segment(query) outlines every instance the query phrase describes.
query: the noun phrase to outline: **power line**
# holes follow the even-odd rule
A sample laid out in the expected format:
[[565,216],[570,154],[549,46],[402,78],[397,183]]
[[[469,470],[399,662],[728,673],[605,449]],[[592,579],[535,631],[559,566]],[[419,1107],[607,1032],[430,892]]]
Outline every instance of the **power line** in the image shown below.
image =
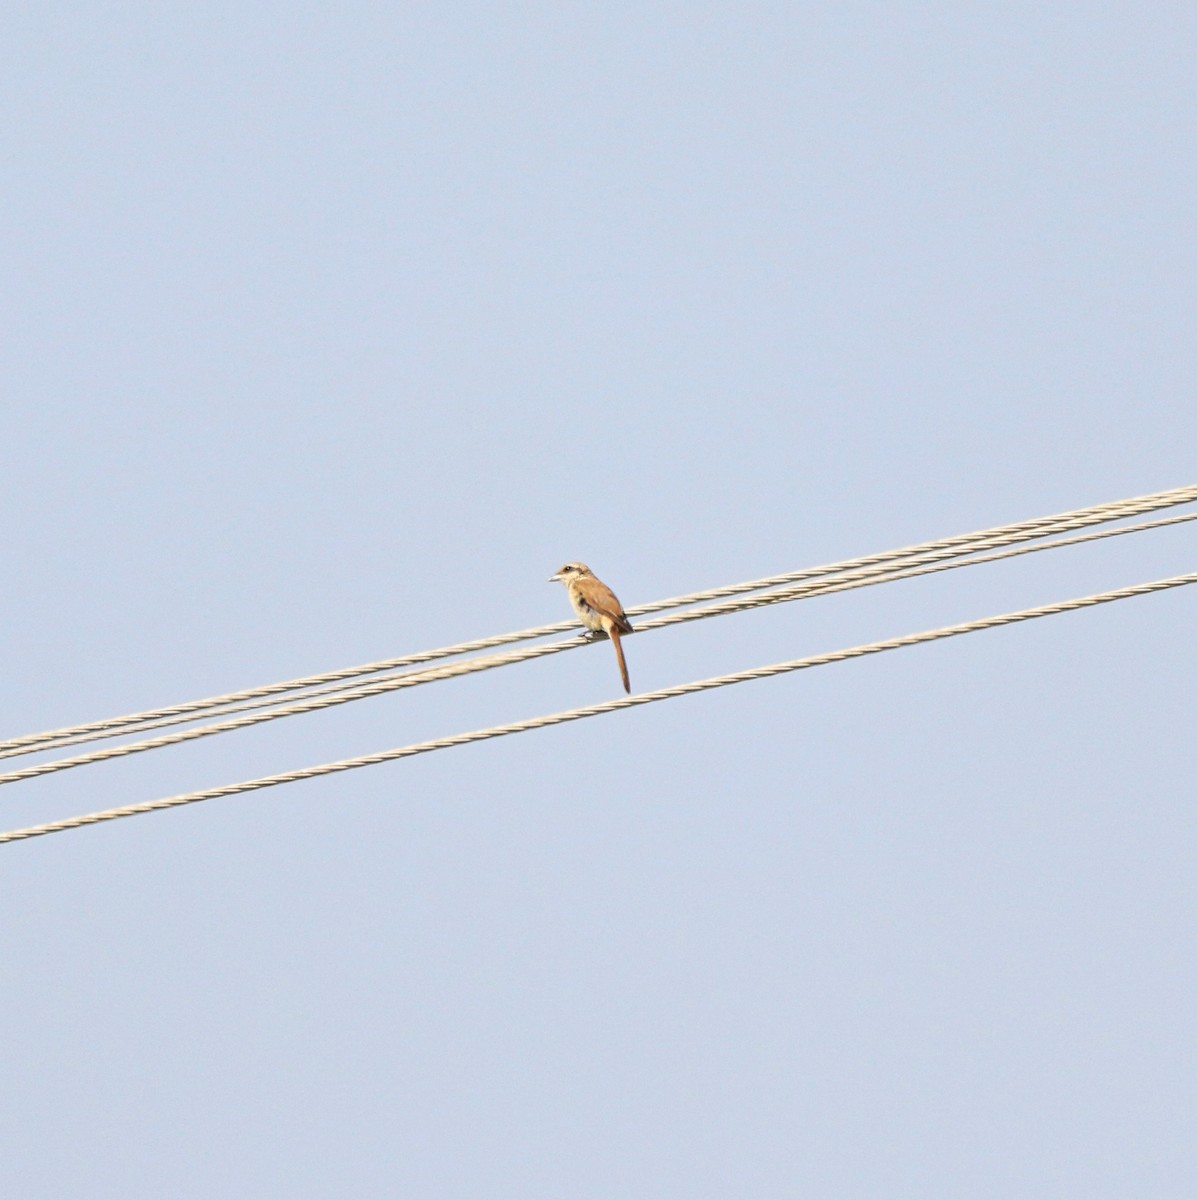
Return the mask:
[[1197,583],[1197,572],[1178,576],[894,638],[730,674],[480,730],[429,740],[390,750],[232,784],[119,807],[2,833],[0,843],[13,842],[85,826],[375,765],[434,751],[529,731],[718,688],[1043,617]]
[[[304,714],[414,686],[547,656],[588,644],[591,639],[583,634],[564,641],[388,676],[343,691],[343,686],[310,693],[287,706],[152,738],[46,762],[0,774],[0,786],[45,775],[219,734],[287,717]],[[755,596],[732,597],[711,605],[659,616],[639,624],[636,632],[646,632],[676,624],[883,583],[894,582],[925,575],[1197,520],[1197,511],[1115,529],[1090,532],[1032,546],[1022,546],[965,559],[952,558],[960,552],[941,549],[850,572],[825,580],[819,578]],[[1009,533],[977,538],[969,552],[1010,541],[1017,536]]]
[[[772,592],[759,604],[769,604],[879,583],[896,581],[926,574],[1156,529],[1197,520],[1197,511],[1185,514],[1099,531],[999,553],[964,559],[990,546],[1007,544],[1015,538],[1008,537],[978,538],[977,542],[964,549],[927,554],[911,554],[909,559],[896,559],[885,565],[839,575],[827,584],[815,579],[801,588]],[[524,660],[524,652],[515,652],[509,656],[471,660],[425,671],[402,673],[387,676],[375,681],[409,679],[415,682],[429,682]],[[290,699],[284,697],[246,703],[224,709],[219,716],[288,704]],[[753,603],[695,610],[687,619],[738,611],[758,605]],[[361,685],[340,683],[304,693],[303,699],[349,691]],[[187,722],[197,718],[177,717],[141,726],[127,732],[141,732]],[[938,562],[949,557],[962,559],[923,570],[906,569],[919,563]],[[641,622],[635,631],[640,632],[676,622],[671,620]],[[50,744],[46,749],[89,741],[97,738],[82,736],[76,739]],[[0,759],[30,751],[0,752]],[[642,607],[647,611],[657,611],[664,605]],[[569,626],[576,629],[576,621]]]
[[[878,566],[915,555],[943,551],[962,555],[972,552],[965,547],[979,539],[1002,537],[1012,541],[1023,541],[1133,516],[1197,500],[1197,484],[1114,502],[1109,502],[967,534],[958,535],[821,566],[802,569],[747,582],[704,590],[627,609],[632,617],[786,585],[861,568]],[[204,699],[22,736],[0,742],[0,758],[71,743],[77,737],[103,736],[137,731],[134,727],[170,718],[180,718],[247,701],[258,700],[387,671],[576,630],[576,622],[568,620],[511,633],[501,634],[358,666],[242,690]]]

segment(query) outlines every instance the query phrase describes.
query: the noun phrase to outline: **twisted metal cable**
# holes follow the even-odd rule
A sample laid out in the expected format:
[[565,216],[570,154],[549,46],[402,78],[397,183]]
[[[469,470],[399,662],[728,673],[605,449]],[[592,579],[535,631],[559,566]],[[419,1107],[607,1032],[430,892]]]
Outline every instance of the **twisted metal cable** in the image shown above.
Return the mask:
[[[765,604],[848,589],[840,583],[850,581],[851,588],[904,579],[931,572],[906,569],[920,563],[956,559],[934,569],[940,571],[1150,530],[1197,520],[1197,511],[1189,513],[1019,548],[1003,554],[984,555],[965,560],[963,556],[976,554],[983,549],[1025,539],[1007,535],[980,539],[966,548],[935,553],[915,553],[879,566],[836,576],[828,585],[817,581],[791,591],[771,593],[775,599],[763,600]],[[419,672],[419,682],[429,682],[499,665],[522,661],[525,656],[521,651],[499,659],[469,660],[468,669],[464,663]],[[288,704],[291,698],[282,697],[231,706],[213,714],[221,716]],[[304,693],[303,699],[349,691],[361,685],[350,683],[337,683]],[[196,716],[172,718],[124,731],[128,733],[139,733],[196,720]],[[703,616],[737,611],[757,606],[751,605],[694,610]],[[41,747],[48,749],[99,739],[94,736],[82,736]],[[675,622],[640,622],[637,632]],[[404,678],[416,672],[402,672],[384,676],[375,682]],[[0,759],[32,751],[0,752]],[[120,731],[99,736],[120,736]],[[1045,537],[1055,530],[1035,535]],[[628,609],[634,616],[638,609]]]
[[[1197,500],[1197,484],[1101,504],[967,534],[958,535],[816,567],[805,568],[752,581],[708,589],[627,609],[632,617],[779,586],[864,567],[881,565],[916,554],[943,550],[966,554],[965,546],[978,539],[1006,535],[1013,541],[1029,540],[1056,532],[1099,524]],[[0,741],[0,758],[89,738],[141,731],[138,727],[167,718],[181,718],[238,703],[270,697],[386,671],[570,631],[577,626],[572,619],[525,630],[483,638],[361,665],[136,713],[89,722]]]
[[[449,664],[424,670],[387,676],[348,690],[333,687],[322,693],[312,693],[286,706],[187,730],[0,773],[0,786],[11,783],[251,726],[277,719],[311,712],[434,681],[470,674],[574,649],[590,643],[592,635],[581,635],[562,641]],[[1113,529],[1086,533],[1032,546],[1022,546],[959,561],[949,549],[910,557],[910,562],[920,565],[896,567],[893,563],[846,573],[830,580],[814,580],[755,596],[728,599],[716,604],[661,616],[638,624],[637,633],[711,617],[940,572],[1196,520],[1195,512]],[[978,540],[976,547],[1006,543],[1012,534]]]
[[731,685],[1048,616],[1197,583],[1197,572],[1177,576],[912,634],[707,679],[470,732],[415,743],[403,747],[237,783],[114,808],[21,829],[0,833],[0,843],[13,842],[155,811],[167,809],[388,762],[438,750],[552,726]]

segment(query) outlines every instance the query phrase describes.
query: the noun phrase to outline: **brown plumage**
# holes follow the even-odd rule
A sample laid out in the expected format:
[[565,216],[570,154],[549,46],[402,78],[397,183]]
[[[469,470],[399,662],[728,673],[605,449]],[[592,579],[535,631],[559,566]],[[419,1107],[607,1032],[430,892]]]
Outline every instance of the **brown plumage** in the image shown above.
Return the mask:
[[629,677],[620,638],[621,634],[632,633],[633,629],[619,601],[610,588],[597,578],[584,563],[572,562],[563,566],[550,580],[564,582],[571,604],[584,625],[590,630],[606,634],[612,641],[615,651],[625,692],[630,693]]

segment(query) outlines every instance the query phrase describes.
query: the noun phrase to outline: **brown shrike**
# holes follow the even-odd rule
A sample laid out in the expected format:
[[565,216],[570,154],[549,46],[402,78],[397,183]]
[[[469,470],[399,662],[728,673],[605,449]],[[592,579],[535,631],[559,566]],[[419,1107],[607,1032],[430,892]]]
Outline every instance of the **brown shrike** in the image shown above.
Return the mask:
[[563,566],[550,580],[564,582],[572,606],[584,625],[590,630],[608,635],[613,643],[625,692],[630,693],[629,677],[619,635],[634,631],[619,601],[610,588],[600,581],[584,563],[572,562]]

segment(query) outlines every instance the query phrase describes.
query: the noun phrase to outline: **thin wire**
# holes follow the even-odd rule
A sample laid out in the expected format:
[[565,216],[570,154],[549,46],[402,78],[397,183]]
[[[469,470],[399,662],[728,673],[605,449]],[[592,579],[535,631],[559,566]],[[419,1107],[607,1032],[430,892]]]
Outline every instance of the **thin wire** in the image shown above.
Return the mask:
[[[183,731],[46,762],[0,774],[0,786],[61,771],[197,739],[278,719],[308,713],[406,688],[542,657],[589,644],[591,637],[583,634],[566,640],[382,678],[346,691],[329,688],[331,694],[314,693],[286,706]],[[898,569],[877,567],[846,573],[829,581],[815,580],[754,596],[734,597],[709,606],[664,615],[638,624],[637,633],[706,618],[935,573],[1186,522],[1197,519],[1195,512],[1108,530],[1091,532],[1032,546],[1023,546],[962,560],[936,561],[948,558],[952,551],[943,550],[911,558],[920,565]],[[977,546],[999,544],[1012,535],[979,540]]]
[[[231,706],[210,715],[228,716],[240,712],[288,706],[260,719],[268,720],[317,710],[325,705],[309,706],[306,702],[325,695],[341,695],[344,703],[395,690],[523,661],[586,643],[574,640],[553,649],[526,649],[499,656],[470,660],[431,670],[385,675],[367,685],[342,683],[305,693],[300,703],[286,696]],[[903,569],[895,573],[890,568],[900,564],[930,562],[956,557],[960,552],[944,550],[841,575],[830,583],[814,581],[789,590],[770,593],[756,603],[726,605],[694,610],[688,620],[835,591],[914,577],[931,571]],[[1197,513],[1190,513],[1056,540],[1011,551],[944,563],[933,570],[945,570],[1183,523],[1197,519]],[[109,738],[194,722],[198,713],[143,724],[125,729],[113,729],[0,752],[0,760]],[[128,744],[125,753],[151,749],[258,723],[257,721],[223,723],[189,731],[185,737]],[[966,553],[973,554],[986,546],[1006,544],[1019,535],[1002,535],[978,540]],[[119,754],[68,758],[59,769],[102,760]],[[677,622],[672,619],[639,624],[639,631]],[[33,775],[0,775],[0,784]]]
[[677,697],[938,640],[1197,583],[1196,572],[894,638],[730,674],[480,730],[429,740],[390,750],[232,784],[119,807],[2,833],[0,843],[17,841],[150,812],[177,807],[402,759],[425,753],[588,718]]
[[[715,588],[628,608],[629,615],[635,616],[742,594],[863,567],[879,565],[916,554],[958,548],[985,536],[1012,535],[1013,540],[1028,540],[1048,534],[1124,518],[1197,500],[1197,484],[1115,502],[1110,502],[968,534],[959,535],[817,567],[805,568],[748,582]],[[0,755],[84,734],[100,734],[106,731],[133,732],[131,727],[158,720],[338,682],[367,675],[566,632],[577,627],[572,619],[511,633],[496,635],[358,666],[242,690],[204,699],[12,738],[0,743]]]
[[[1189,513],[1019,548],[1003,554],[986,555],[962,561],[955,561],[936,567],[936,571],[951,569],[1129,534],[1147,531],[1197,520],[1197,511]],[[906,560],[894,560],[888,564],[842,575],[842,580],[853,580],[852,587],[904,579],[932,572],[906,570]],[[468,671],[465,663],[419,672],[419,682],[430,682],[485,668],[476,664],[499,665],[523,661],[523,652],[518,652],[500,659],[468,660]],[[990,546],[1009,544],[1011,537],[996,537],[980,540],[965,550],[911,555],[909,565],[971,555]],[[769,603],[847,589],[838,586],[841,581],[838,577],[830,586],[816,581],[800,589],[772,594],[775,598],[761,603]],[[230,707],[215,715],[225,715],[288,704],[286,697],[252,702]],[[303,699],[346,692],[360,685],[339,683],[305,693]],[[139,733],[197,719],[182,717],[148,724],[125,732]],[[40,748],[48,749],[99,739],[92,737],[80,737]],[[739,610],[741,605],[728,608],[694,610],[704,616]],[[407,672],[388,675],[375,682],[405,678],[416,673]],[[659,627],[657,622],[640,622],[636,632]],[[1,759],[32,751],[0,752]],[[901,566],[901,573],[891,573],[891,569]],[[99,736],[121,736],[118,732]],[[671,619],[660,624],[673,624]]]

